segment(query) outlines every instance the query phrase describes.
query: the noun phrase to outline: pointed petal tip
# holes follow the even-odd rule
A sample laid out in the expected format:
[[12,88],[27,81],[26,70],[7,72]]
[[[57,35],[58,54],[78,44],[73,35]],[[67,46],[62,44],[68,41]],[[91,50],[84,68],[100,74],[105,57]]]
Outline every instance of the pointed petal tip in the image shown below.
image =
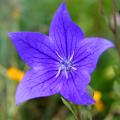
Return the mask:
[[102,40],[103,39],[105,44],[106,44],[110,47],[115,47],[114,43],[110,40],[103,38],[97,38]]
[[15,37],[14,36],[18,33],[20,32],[9,32],[8,35],[9,38]]
[[16,106],[18,106],[23,102],[20,102],[20,98],[18,96],[16,91],[15,100]]
[[16,102],[16,106],[19,106],[23,103],[27,101],[28,100],[24,101],[17,101],[16,99],[15,104]]
[[27,100],[21,101],[17,99],[15,100],[16,106],[19,106],[25,102],[29,100]]
[[115,47],[114,43],[113,42],[109,40],[105,40],[105,41],[109,47]]
[[87,104],[92,105],[96,103],[96,101],[92,98],[90,102]]
[[66,0],[64,0],[60,5],[58,9],[60,10],[64,10],[63,11],[67,9],[66,2]]
[[21,104],[17,102],[16,101],[16,106],[19,106]]
[[81,104],[83,105],[92,105],[96,103],[96,101],[90,96],[88,97],[90,97],[88,101],[85,102],[85,101]]
[[16,35],[17,34],[22,32],[17,31],[19,32],[8,32],[8,36]]
[[79,103],[73,102],[72,101],[73,104],[80,105],[93,105],[97,102],[92,98],[86,101],[82,101],[81,103],[77,102]]
[[21,83],[23,81],[21,81],[17,88],[15,96],[15,101],[17,106],[18,106],[22,103],[28,100],[29,97],[25,97],[24,91],[25,93],[26,89],[24,89]]
[[15,39],[16,37],[16,33],[18,32],[9,32],[8,35],[9,39],[13,42],[17,39]]
[[105,40],[105,42],[106,42],[104,47],[103,52],[111,48],[114,48],[115,47],[114,43],[113,43],[109,40]]
[[18,93],[16,93],[15,100],[16,106],[18,106],[25,102],[29,100],[30,99],[26,99],[23,97],[18,96]]
[[115,46],[113,42],[111,42],[111,47],[114,48]]
[[19,106],[21,103],[17,98],[15,95],[15,100],[16,106]]
[[92,98],[82,104],[83,105],[92,105],[96,103],[96,101]]
[[[113,43],[109,40],[104,40],[103,47],[103,52],[111,48],[114,48],[115,47],[114,43]],[[101,47],[101,49],[102,49],[102,48]]]
[[10,37],[11,37],[13,32],[9,32],[8,35]]
[[66,0],[62,0],[64,1],[60,4],[66,6]]
[[10,36],[15,34],[17,32],[8,32],[9,37]]

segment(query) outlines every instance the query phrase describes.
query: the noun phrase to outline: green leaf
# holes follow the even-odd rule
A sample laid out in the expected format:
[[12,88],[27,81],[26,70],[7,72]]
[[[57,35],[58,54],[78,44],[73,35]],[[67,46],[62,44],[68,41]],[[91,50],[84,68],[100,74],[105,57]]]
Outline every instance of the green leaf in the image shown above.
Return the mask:
[[88,84],[87,89],[89,93],[93,98],[94,95],[94,91],[91,86],[90,87]]
[[120,97],[120,80],[116,80],[114,83],[113,88],[116,94]]
[[62,97],[61,96],[62,101],[66,107],[70,110],[73,115],[75,119],[76,120],[77,120],[77,116],[76,111],[73,104],[69,102]]
[[92,120],[92,114],[90,110],[87,110],[89,109],[84,107],[81,112],[82,116],[82,119],[85,120]]

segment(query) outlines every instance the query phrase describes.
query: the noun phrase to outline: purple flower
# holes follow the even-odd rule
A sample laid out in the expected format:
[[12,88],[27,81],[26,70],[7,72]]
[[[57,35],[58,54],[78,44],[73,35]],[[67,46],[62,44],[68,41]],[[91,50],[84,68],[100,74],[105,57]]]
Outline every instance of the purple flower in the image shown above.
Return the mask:
[[65,3],[62,3],[55,14],[52,22],[50,28],[49,36],[36,32],[10,32],[9,35],[19,54],[24,61],[30,66],[30,70],[28,71],[23,79],[19,85],[16,94],[16,104],[35,98],[53,95],[55,94],[59,94],[68,100],[75,104],[83,104],[81,105],[89,104],[93,104],[94,102],[93,98],[88,94],[86,88],[90,81],[90,75],[95,68],[99,57],[104,51],[113,46],[111,42],[106,40],[102,38],[93,37],[89,38],[85,38],[83,32],[71,19],[67,10]]

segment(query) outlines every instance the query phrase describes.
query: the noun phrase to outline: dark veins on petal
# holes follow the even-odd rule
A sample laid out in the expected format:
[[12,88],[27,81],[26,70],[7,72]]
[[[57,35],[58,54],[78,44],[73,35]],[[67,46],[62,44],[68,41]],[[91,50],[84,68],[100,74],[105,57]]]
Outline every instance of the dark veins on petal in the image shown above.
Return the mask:
[[47,54],[34,47],[25,41],[24,42],[29,48],[33,48],[34,49],[40,53],[48,57],[49,58],[50,58],[58,62],[58,60],[54,58],[51,56],[50,56]]

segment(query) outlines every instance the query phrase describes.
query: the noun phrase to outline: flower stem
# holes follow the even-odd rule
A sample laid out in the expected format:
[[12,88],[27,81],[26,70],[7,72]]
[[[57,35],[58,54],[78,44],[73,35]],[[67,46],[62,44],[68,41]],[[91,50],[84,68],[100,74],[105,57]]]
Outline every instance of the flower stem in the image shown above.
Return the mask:
[[4,120],[7,120],[8,116],[8,111],[7,107],[8,109],[7,100],[7,80],[6,79],[7,77],[5,73],[6,73],[6,69],[0,64],[0,75],[4,77],[5,79],[2,81],[4,82],[3,95],[4,99],[3,97],[4,101],[4,107],[3,112],[4,110],[3,114],[4,112],[4,117],[3,115]]
[[116,15],[116,11],[115,6],[116,8],[116,0],[112,0],[112,7],[113,21],[113,28],[111,28],[113,34],[115,39],[114,42],[119,55],[120,57],[120,48],[119,43],[120,45],[118,35],[117,24]]
[[83,120],[81,118],[81,114],[79,108],[80,107],[76,105],[77,116],[77,120]]

